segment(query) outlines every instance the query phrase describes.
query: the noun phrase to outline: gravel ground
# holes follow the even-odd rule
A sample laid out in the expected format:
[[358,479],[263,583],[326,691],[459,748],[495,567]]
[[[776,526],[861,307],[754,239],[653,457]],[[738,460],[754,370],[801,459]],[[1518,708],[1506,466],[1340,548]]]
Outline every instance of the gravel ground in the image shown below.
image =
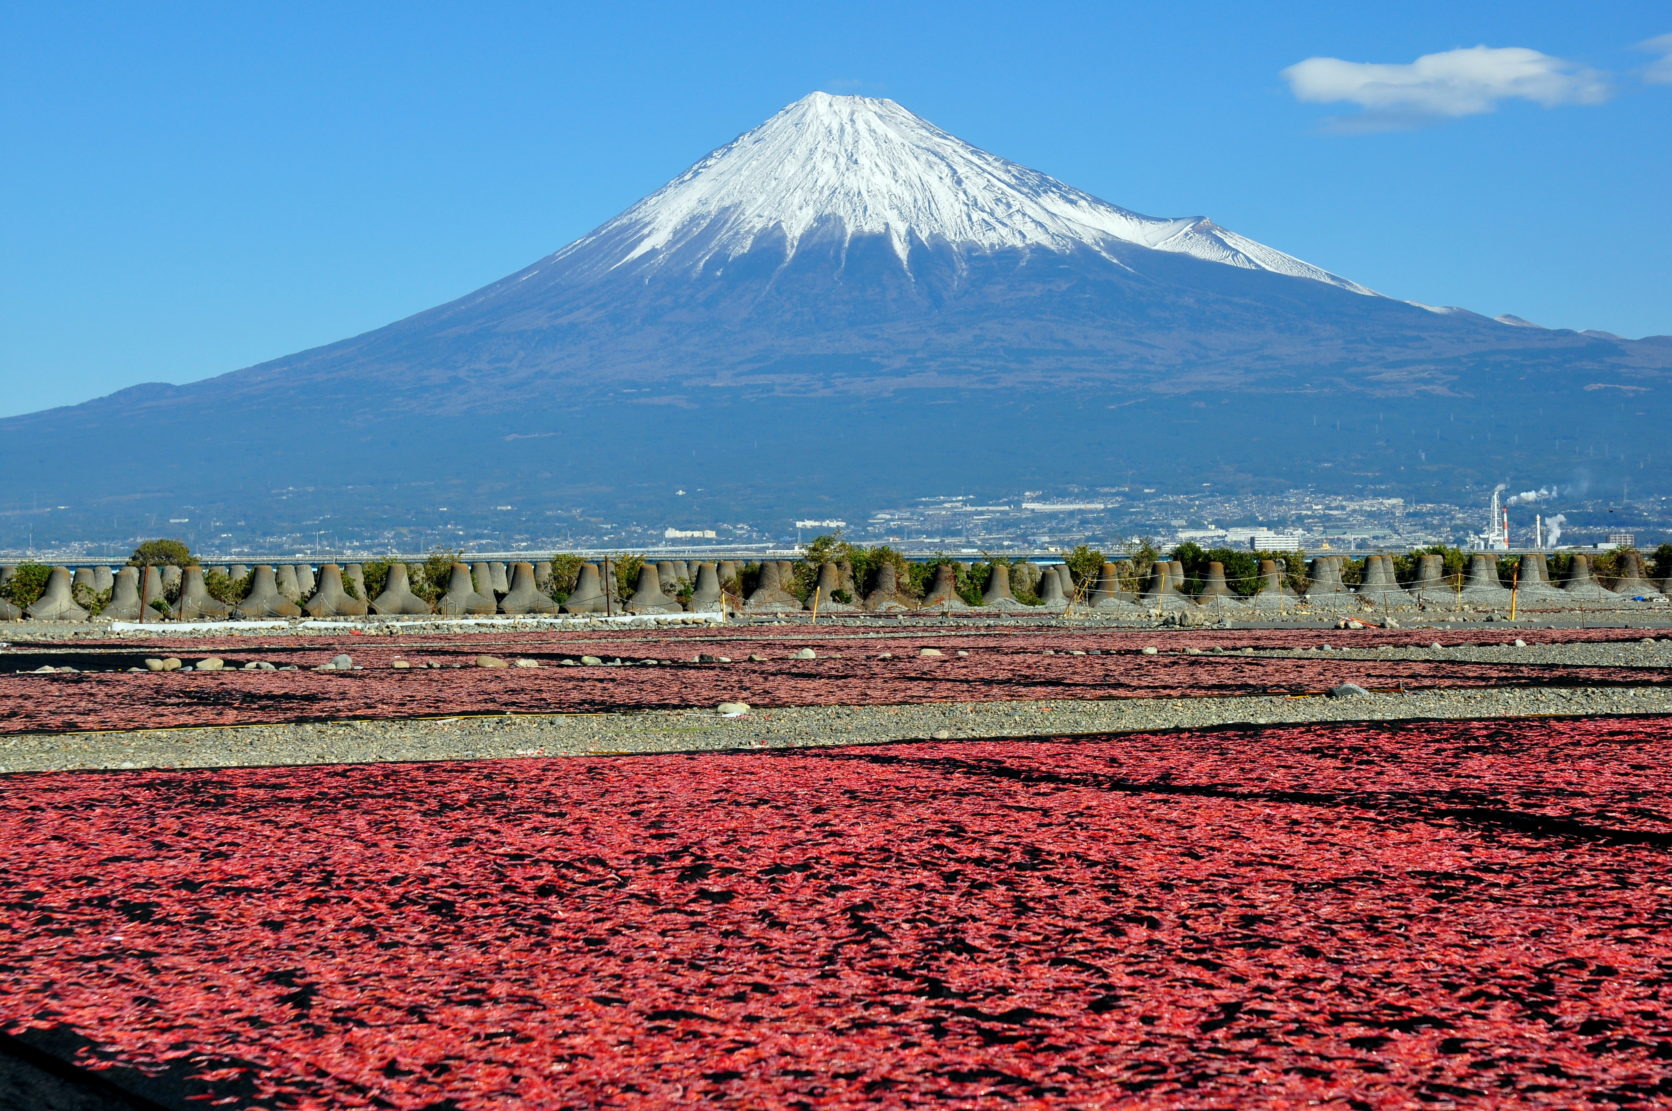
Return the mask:
[[[1393,627],[1443,629],[1508,623],[1508,608],[1431,606],[1423,609],[1404,606],[1384,610],[1371,606],[1336,610],[1269,612],[1236,605],[1222,608],[1198,607],[1160,616],[1140,610],[1078,611],[1068,616],[1035,612],[933,611],[878,615],[820,615],[816,629],[873,630],[891,635],[924,626],[971,630],[1025,626],[1061,629],[1136,629],[1166,627],[1249,629],[1329,629],[1345,618],[1376,624],[1391,619]],[[665,618],[519,618],[500,616],[482,619],[384,618],[200,623],[164,621],[120,628],[100,619],[78,622],[21,621],[0,623],[0,640],[41,642],[170,637],[317,637],[356,629],[367,635],[385,634],[454,636],[463,633],[546,631],[637,631],[711,625],[696,614]],[[1672,630],[1672,603],[1619,601],[1608,608],[1543,609],[1521,606],[1513,627],[1566,629],[1609,627]],[[723,624],[726,629],[806,629],[812,624],[808,613],[734,616]]]
[[1253,655],[1269,657],[1314,658],[1329,654],[1341,659],[1367,659],[1480,663],[1501,663],[1512,660],[1519,664],[1543,665],[1672,668],[1672,639],[1656,638],[1645,640],[1510,644],[1454,644],[1437,649],[1411,645],[1359,648],[1334,644],[1328,654],[1318,649],[1288,650],[1256,650]]
[[1372,694],[1343,698],[1275,696],[962,703],[895,706],[776,708],[727,719],[710,709],[629,713],[493,716],[59,734],[20,734],[0,738],[0,774],[63,770],[252,766],[653,753],[880,743],[914,739],[1055,736],[1210,727],[1230,724],[1658,714],[1672,714],[1672,689],[1644,687],[1456,690]]
[[[681,654],[715,643],[734,653],[759,646],[779,660],[803,643],[874,653],[884,641],[930,639],[950,649],[961,642],[1023,652],[1120,651],[1133,661],[1141,643],[1186,666],[1182,656],[1331,660],[1330,673],[1351,660],[1376,661],[1358,680],[1371,687],[1399,661],[1539,667],[1628,669],[1644,675],[1621,686],[1493,687],[1378,693],[1347,699],[1270,695],[953,701],[896,704],[866,679],[831,677],[856,686],[847,698],[837,689],[831,705],[792,704],[722,719],[706,699],[690,708],[580,713],[477,713],[437,704],[443,716],[50,733],[0,735],[0,772],[83,769],[307,764],[677,751],[887,742],[945,736],[963,738],[1084,734],[1251,723],[1665,713],[1672,709],[1672,690],[1663,685],[1672,665],[1672,639],[1646,628],[1535,629],[1512,626],[1494,622],[1437,630],[1300,630],[1281,622],[1273,632],[1158,629],[1145,636],[1108,627],[1051,628],[1031,619],[1000,628],[957,621],[836,626],[755,622],[721,629],[612,629],[601,635],[507,628],[425,637],[323,635],[317,630],[276,631],[264,645],[294,644],[310,657],[348,648],[374,668],[424,649],[470,655],[499,640],[505,648],[587,650]],[[19,666],[44,664],[60,651],[132,652],[170,642],[213,647],[170,627],[167,642],[101,631],[99,646],[79,637],[56,641],[31,624],[32,643],[0,651]],[[15,675],[13,697],[36,699],[48,691],[36,684],[81,677]],[[728,692],[724,697],[750,698],[751,676],[741,665]],[[118,698],[120,692],[65,687],[78,697]],[[520,675],[471,669],[444,673],[467,677]],[[222,628],[217,643],[238,642],[256,644]],[[128,676],[148,684],[168,677]]]

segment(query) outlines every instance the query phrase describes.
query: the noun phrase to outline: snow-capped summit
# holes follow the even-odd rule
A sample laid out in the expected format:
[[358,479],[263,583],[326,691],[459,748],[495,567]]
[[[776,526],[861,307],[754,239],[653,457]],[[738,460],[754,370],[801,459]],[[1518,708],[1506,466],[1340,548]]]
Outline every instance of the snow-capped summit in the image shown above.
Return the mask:
[[792,256],[803,242],[882,237],[906,266],[915,247],[943,244],[983,252],[1011,249],[1069,250],[1084,247],[1116,260],[1121,248],[1142,247],[1234,266],[1310,279],[1368,295],[1373,291],[1215,225],[1204,217],[1160,219],[1124,209],[964,142],[888,99],[814,92],[700,161],[671,182],[552,258],[592,270],[615,269],[636,261],[650,268],[698,270],[772,244]]
[[[1001,492],[1134,481],[1188,494],[1207,478],[1249,490],[1396,475],[1414,491],[1589,465],[1594,443],[1651,469],[1667,465],[1665,397],[1672,396],[1672,343],[1580,334],[1387,298],[1199,219],[1161,220],[1130,212],[956,139],[888,100],[815,94],[788,107],[579,241],[491,284],[368,333],[197,383],[137,387],[78,406],[0,420],[0,526],[57,504],[47,528],[74,519],[84,538],[108,537],[112,519],[214,515],[284,534],[317,526],[321,503],[368,535],[419,534],[443,497],[459,527],[506,529],[508,518],[478,511],[513,501],[523,521],[718,521],[845,517],[949,489]],[[274,475],[315,497],[273,497]]]

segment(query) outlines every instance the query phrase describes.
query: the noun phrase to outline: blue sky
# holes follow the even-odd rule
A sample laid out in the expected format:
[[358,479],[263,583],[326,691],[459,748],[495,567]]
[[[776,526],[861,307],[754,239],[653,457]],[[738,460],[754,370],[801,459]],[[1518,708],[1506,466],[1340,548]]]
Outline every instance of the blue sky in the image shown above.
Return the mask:
[[352,335],[460,295],[533,261],[596,226],[706,153],[813,89],[889,96],[960,137],[1141,213],[1210,216],[1227,227],[1395,296],[1625,334],[1672,333],[1672,38],[1672,7],[1660,3],[1149,4],[1101,3],[591,4],[90,4],[9,3],[0,18],[0,360],[0,415],[72,403],[140,382],[194,380]]

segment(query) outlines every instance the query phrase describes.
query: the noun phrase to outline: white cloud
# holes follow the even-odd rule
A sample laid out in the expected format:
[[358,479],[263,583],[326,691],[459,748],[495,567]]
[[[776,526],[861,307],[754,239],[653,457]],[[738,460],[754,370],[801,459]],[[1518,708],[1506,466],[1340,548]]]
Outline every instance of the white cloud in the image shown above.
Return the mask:
[[1637,45],[1639,49],[1659,54],[1659,58],[1648,65],[1643,74],[1643,81],[1656,84],[1672,84],[1672,33],[1651,38]]
[[1570,104],[1595,105],[1612,95],[1606,78],[1596,71],[1528,48],[1478,46],[1425,55],[1408,64],[1357,63],[1334,58],[1312,57],[1281,71],[1298,100],[1321,103],[1349,102],[1365,110],[1358,115],[1330,121],[1335,130],[1383,130],[1415,126],[1444,119],[1491,112],[1504,100],[1523,99],[1548,107]]

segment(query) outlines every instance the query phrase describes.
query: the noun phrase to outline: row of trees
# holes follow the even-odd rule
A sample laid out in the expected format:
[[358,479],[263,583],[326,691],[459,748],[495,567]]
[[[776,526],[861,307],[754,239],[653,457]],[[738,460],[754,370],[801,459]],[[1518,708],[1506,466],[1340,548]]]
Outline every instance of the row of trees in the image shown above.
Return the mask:
[[[1187,578],[1181,589],[1192,595],[1200,594],[1210,562],[1222,563],[1228,585],[1237,593],[1248,597],[1260,591],[1259,564],[1263,559],[1274,559],[1284,570],[1286,584],[1299,593],[1309,585],[1306,554],[1298,552],[1257,552],[1225,548],[1206,549],[1188,542],[1175,547],[1168,557],[1182,563]],[[1447,581],[1460,585],[1466,578],[1473,553],[1445,545],[1434,545],[1391,556],[1397,582],[1407,586],[1417,581],[1422,556],[1440,555]],[[1607,585],[1624,576],[1627,557],[1636,553],[1635,549],[1619,548],[1609,551],[1588,553],[1594,576]],[[1672,575],[1672,544],[1661,544],[1645,561],[1653,578],[1660,580]],[[1558,582],[1570,573],[1575,553],[1557,551],[1545,557],[1552,580]],[[1504,554],[1496,559],[1499,582],[1507,588],[1516,580],[1521,556]],[[1366,560],[1344,560],[1341,566],[1342,581],[1350,587],[1363,582]],[[1152,545],[1141,543],[1146,572],[1156,557]]]
[[[784,587],[804,603],[810,600],[823,565],[834,561],[851,572],[831,600],[848,604],[874,589],[883,565],[893,566],[901,592],[921,598],[942,565],[952,565],[959,596],[978,605],[997,564],[1009,566],[1012,592],[1021,603],[1038,604],[1042,567],[1030,561],[990,554],[977,561],[960,561],[947,554],[912,561],[890,546],[855,546],[837,533],[813,539]],[[1210,562],[1222,563],[1228,586],[1239,595],[1250,596],[1260,591],[1259,562],[1270,558],[1282,568],[1287,585],[1299,594],[1308,588],[1307,557],[1301,552],[1263,552],[1180,544],[1164,555],[1151,540],[1129,541],[1110,554],[1083,544],[1060,554],[1076,582],[1089,590],[1109,560],[1118,563],[1122,590],[1142,591],[1156,562],[1166,558],[1182,563],[1186,578],[1180,589],[1193,596],[1201,593]],[[448,589],[453,565],[464,558],[459,550],[435,549],[422,561],[407,564],[411,591],[432,603]],[[1393,556],[1396,577],[1403,584],[1414,582],[1422,555],[1441,555],[1448,579],[1461,583],[1472,554],[1453,547],[1433,546]],[[50,575],[50,566],[32,562],[19,565],[0,587],[0,595],[22,609],[40,598]],[[138,546],[127,563],[135,567],[197,565],[200,561],[178,540],[153,540]],[[551,556],[546,592],[560,604],[573,592],[584,560],[575,554]],[[205,589],[218,600],[234,606],[249,592],[252,574],[234,578],[220,568],[204,570]],[[645,557],[624,552],[607,560],[620,598],[634,592]],[[760,582],[761,563],[745,563],[719,585],[736,598],[746,598]],[[361,562],[365,600],[377,597],[384,589],[394,560],[377,559]],[[1623,574],[1628,548],[1590,554],[1594,574],[1606,584]],[[1651,574],[1659,580],[1672,575],[1672,544],[1661,544],[1649,559]],[[108,602],[110,593],[77,586],[75,601],[96,614]],[[689,577],[661,583],[664,593],[688,602],[695,586]],[[1572,553],[1558,552],[1548,557],[1552,578],[1559,580],[1571,569]],[[1342,564],[1342,580],[1349,586],[1362,582],[1364,560],[1348,560]],[[1497,560],[1501,582],[1508,586],[1520,557],[1506,556]],[[178,600],[178,582],[171,577],[160,609]],[[492,587],[472,574],[473,588],[487,594]],[[345,577],[346,590],[361,597],[359,585]]]
[[[1181,562],[1186,576],[1179,589],[1194,597],[1202,592],[1211,562],[1221,563],[1228,586],[1239,595],[1252,596],[1261,590],[1260,562],[1271,559],[1280,568],[1287,586],[1298,594],[1310,587],[1307,553],[1296,551],[1255,551],[1227,548],[1206,549],[1187,541],[1164,554],[1152,540],[1139,538],[1107,553],[1084,544],[1060,553],[1078,586],[1096,582],[1106,562],[1116,562],[1121,589],[1136,593],[1146,587],[1155,563],[1163,559]],[[994,555],[966,564],[946,555],[911,562],[890,547],[864,548],[844,542],[839,535],[820,537],[809,545],[796,573],[795,592],[805,600],[817,578],[819,565],[834,560],[852,565],[854,581],[865,591],[874,585],[875,570],[883,562],[894,562],[902,588],[921,597],[941,564],[954,563],[959,594],[971,605],[980,602],[995,564],[1009,564],[1013,592],[1020,601],[1036,605],[1040,568],[1032,562]],[[1440,544],[1392,556],[1397,582],[1407,586],[1417,580],[1422,555],[1440,555],[1447,580],[1461,586],[1474,553]],[[1609,585],[1625,574],[1627,557],[1636,549],[1621,548],[1610,551],[1588,553],[1595,577]],[[1660,544],[1645,561],[1656,580],[1672,577],[1672,544]],[[1553,582],[1569,574],[1575,553],[1553,552],[1546,559]],[[1350,587],[1363,582],[1365,559],[1342,561],[1342,581]],[[1508,555],[1496,559],[1501,584],[1512,585],[1521,557]]]

